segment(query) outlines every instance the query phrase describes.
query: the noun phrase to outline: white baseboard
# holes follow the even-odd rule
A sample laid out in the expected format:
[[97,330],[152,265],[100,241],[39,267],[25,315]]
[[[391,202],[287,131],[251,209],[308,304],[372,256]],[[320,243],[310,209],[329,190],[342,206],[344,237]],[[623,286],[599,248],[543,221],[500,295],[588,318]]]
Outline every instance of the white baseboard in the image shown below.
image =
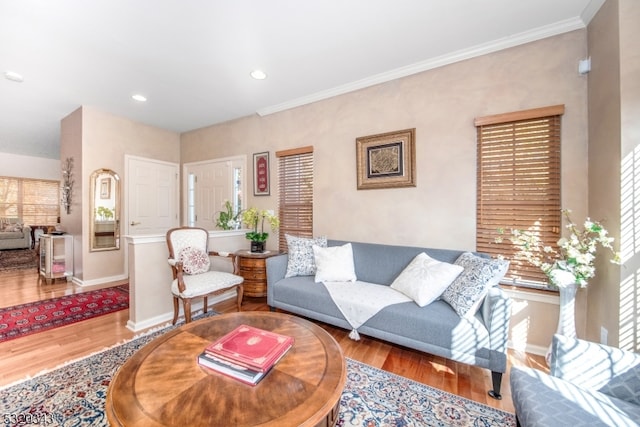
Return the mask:
[[81,287],[85,287],[120,281],[129,279],[127,275],[117,275],[119,276],[103,277],[96,279],[87,281],[83,281],[74,276],[72,278],[72,282],[77,285]]
[[548,350],[548,347],[538,346],[540,345],[526,344],[523,349],[522,345],[515,346],[511,340],[509,340],[507,346],[508,348],[513,349],[519,351],[523,351],[532,354],[538,355],[545,356]]
[[173,318],[173,312],[169,312],[158,316],[145,320],[141,322],[133,322],[129,319],[127,322],[126,327],[130,330],[137,333],[146,329],[170,322]]
[[[146,329],[159,326],[173,320],[173,310],[138,322],[127,321],[126,327],[133,332],[140,332]],[[235,291],[231,293],[227,293],[214,297],[209,297],[208,302],[210,307],[212,305],[228,299],[236,298]],[[201,300],[192,304],[192,313],[203,310],[203,301]],[[181,315],[178,320],[184,319],[184,315]]]

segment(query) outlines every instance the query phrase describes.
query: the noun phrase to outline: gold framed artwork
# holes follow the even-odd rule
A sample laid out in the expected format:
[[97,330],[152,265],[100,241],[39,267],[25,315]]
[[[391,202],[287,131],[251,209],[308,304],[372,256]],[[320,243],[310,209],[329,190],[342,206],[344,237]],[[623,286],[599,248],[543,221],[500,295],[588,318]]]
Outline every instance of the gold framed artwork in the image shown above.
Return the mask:
[[370,189],[406,187],[416,186],[415,155],[415,128],[356,138],[357,184],[357,190]]

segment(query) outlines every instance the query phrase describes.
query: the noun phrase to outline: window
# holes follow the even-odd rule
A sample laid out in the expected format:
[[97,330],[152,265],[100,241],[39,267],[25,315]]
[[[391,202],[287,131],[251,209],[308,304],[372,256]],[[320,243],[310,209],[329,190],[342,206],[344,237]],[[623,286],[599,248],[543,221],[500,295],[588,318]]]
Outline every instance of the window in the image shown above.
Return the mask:
[[60,210],[60,181],[27,179],[6,177],[0,177],[0,217],[14,217],[21,218],[24,223],[30,225],[54,225],[59,222]]
[[186,195],[184,208],[186,213],[186,223],[190,226],[202,227],[208,230],[216,230],[216,222],[221,211],[225,209],[225,202],[229,201],[232,205],[233,213],[236,214],[244,209],[244,197],[246,161],[246,156],[238,156],[184,164],[185,184],[184,190]]
[[302,237],[313,237],[313,146],[276,152],[279,168],[279,180],[278,184],[279,198],[279,217],[280,221],[279,234],[279,247],[281,251],[287,251],[285,234],[289,234]]
[[[546,284],[547,279],[542,271],[516,256],[517,251],[508,238],[512,229],[527,230],[537,233],[545,245],[555,247],[560,235],[561,218],[560,173],[561,116],[564,112],[564,105],[549,107],[479,118],[475,120],[477,131],[477,227],[476,250],[495,256],[501,255],[511,260],[510,269],[504,279],[518,285],[537,287]],[[496,241],[503,236],[502,242]],[[499,234],[504,229],[504,235]]]

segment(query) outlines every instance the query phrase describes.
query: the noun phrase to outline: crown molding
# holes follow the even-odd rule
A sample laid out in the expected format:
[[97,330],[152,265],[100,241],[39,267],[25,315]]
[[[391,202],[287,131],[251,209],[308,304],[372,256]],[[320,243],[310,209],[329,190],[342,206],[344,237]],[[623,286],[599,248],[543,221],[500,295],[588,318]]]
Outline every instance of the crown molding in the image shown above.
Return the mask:
[[606,0],[591,0],[580,15],[583,22],[585,26],[589,24],[593,18],[602,6]]
[[[499,39],[438,57],[430,59],[382,73],[340,86],[282,103],[258,109],[256,113],[261,116],[265,116],[337,96],[372,86],[465,60],[561,34],[579,29],[585,28],[585,23],[581,17],[576,17],[511,36]],[[605,0],[592,0],[586,10],[591,11],[591,6]]]

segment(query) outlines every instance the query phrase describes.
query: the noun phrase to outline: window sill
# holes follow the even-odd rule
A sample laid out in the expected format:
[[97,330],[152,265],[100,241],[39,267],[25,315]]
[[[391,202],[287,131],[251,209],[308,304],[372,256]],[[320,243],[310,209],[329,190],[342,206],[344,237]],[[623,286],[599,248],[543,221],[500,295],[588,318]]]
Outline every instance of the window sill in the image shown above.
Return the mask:
[[244,237],[246,233],[250,231],[249,229],[240,229],[238,230],[209,230],[209,236],[212,237],[223,237],[238,236],[242,236]]
[[512,298],[522,300],[546,303],[549,304],[559,305],[559,295],[557,291],[551,290],[546,290],[520,287],[511,285],[507,285],[501,284],[500,286],[507,295]]

